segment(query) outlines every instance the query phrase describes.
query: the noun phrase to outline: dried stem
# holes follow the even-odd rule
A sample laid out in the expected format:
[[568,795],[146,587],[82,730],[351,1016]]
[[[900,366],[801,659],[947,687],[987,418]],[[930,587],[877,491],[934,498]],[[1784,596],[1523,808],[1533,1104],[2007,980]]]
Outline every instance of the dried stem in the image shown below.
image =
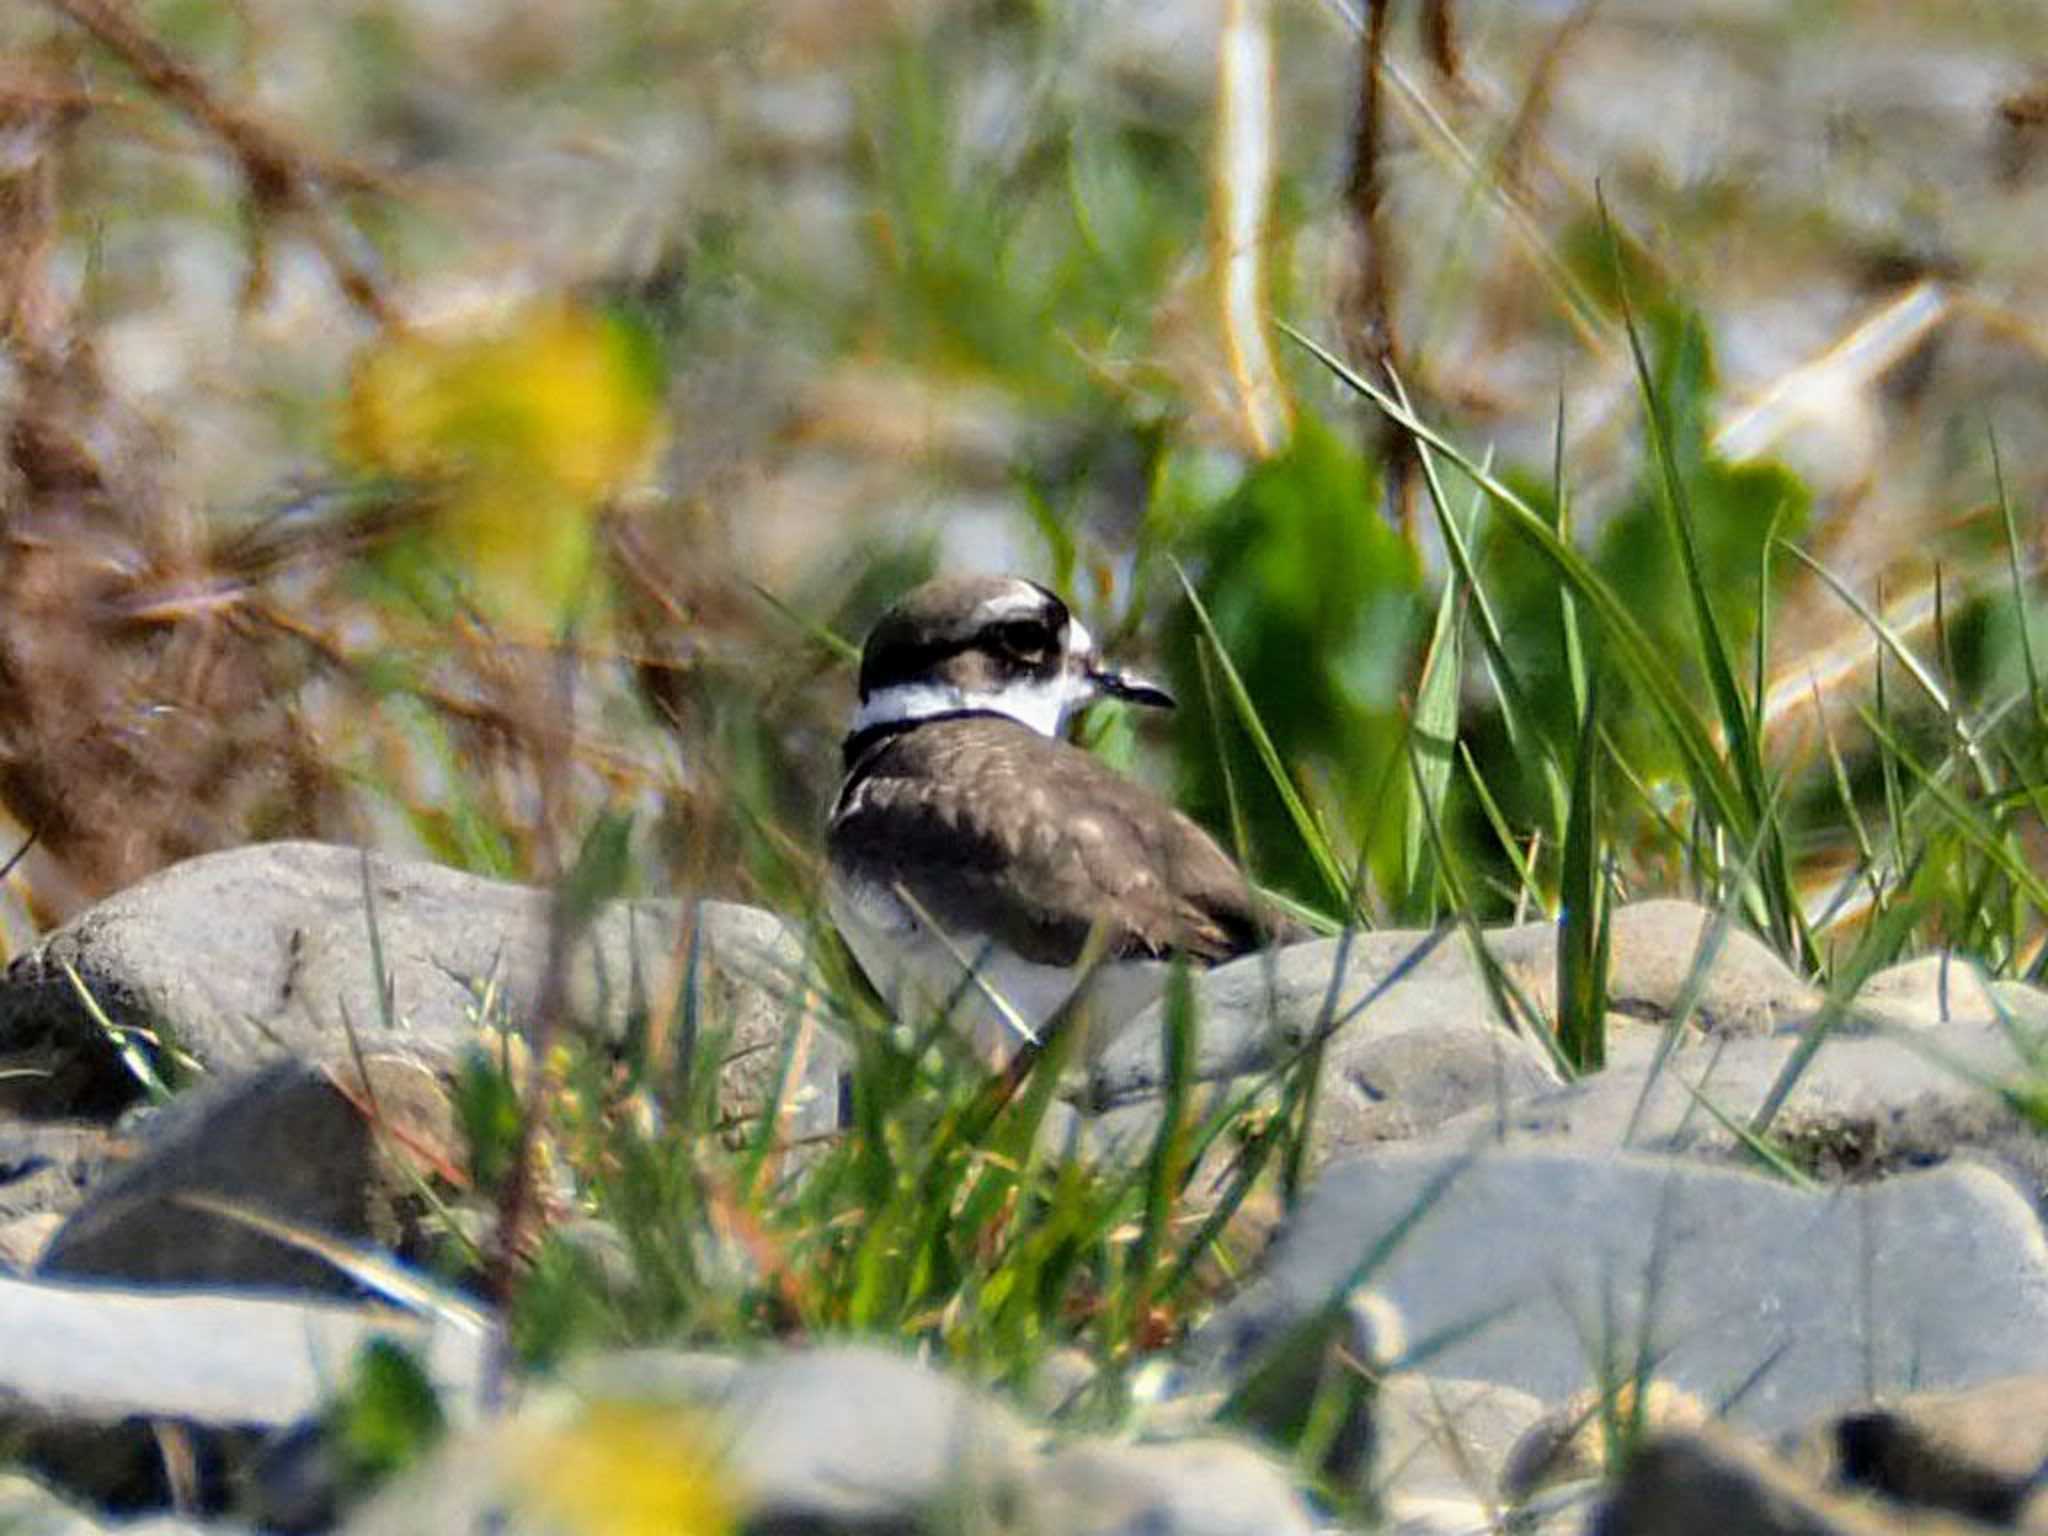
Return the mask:
[[[1362,34],[1350,174],[1345,195],[1358,261],[1340,309],[1346,348],[1352,363],[1369,376],[1391,380],[1400,368],[1400,351],[1392,305],[1393,255],[1384,220],[1382,66],[1386,52],[1391,0],[1368,0],[1367,24]],[[1396,424],[1375,415],[1367,425],[1367,453],[1386,464],[1387,510],[1411,541],[1416,537],[1416,464],[1412,442]]]
[[[260,212],[274,210],[299,214],[307,237],[322,254],[346,298],[383,327],[395,324],[399,316],[353,234],[332,217],[328,204],[334,193],[389,192],[385,178],[343,159],[318,155],[244,112],[225,104],[199,75],[144,29],[118,0],[44,0],[125,63],[151,93],[164,100],[225,146],[238,163],[250,197]],[[264,270],[260,250],[255,270]]]

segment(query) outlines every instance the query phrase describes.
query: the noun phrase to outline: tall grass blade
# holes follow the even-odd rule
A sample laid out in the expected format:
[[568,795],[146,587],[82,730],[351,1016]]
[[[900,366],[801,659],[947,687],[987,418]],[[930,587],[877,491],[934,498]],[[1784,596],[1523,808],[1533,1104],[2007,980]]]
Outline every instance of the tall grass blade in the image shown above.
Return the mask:
[[1404,829],[1404,864],[1408,885],[1404,907],[1411,917],[1427,923],[1434,918],[1433,905],[1426,902],[1431,888],[1423,862],[1425,814],[1443,818],[1454,765],[1454,752],[1458,731],[1459,691],[1462,675],[1462,650],[1457,589],[1453,583],[1445,583],[1415,700],[1410,726],[1417,748],[1416,784],[1421,803],[1410,803]]
[[1562,915],[1557,938],[1558,1038],[1561,1049],[1577,1073],[1596,1072],[1604,1067],[1610,931],[1597,770],[1599,755],[1597,682],[1589,679],[1584,699],[1561,870]]
[[[1560,837],[1565,815],[1564,775],[1550,737],[1538,724],[1520,671],[1509,654],[1502,627],[1486,591],[1479,580],[1466,528],[1477,523],[1477,514],[1489,495],[1485,482],[1474,480],[1475,502],[1462,525],[1452,508],[1431,443],[1418,435],[1411,438],[1430,496],[1430,502],[1443,540],[1453,582],[1469,604],[1496,691],[1509,740],[1523,760],[1539,762],[1553,813],[1552,831]],[[1391,376],[1395,397],[1406,410],[1409,400],[1398,373]],[[1480,467],[1490,476],[1490,454]]]
[[1742,696],[1730,652],[1706,584],[1697,541],[1696,519],[1686,478],[1677,456],[1676,439],[1668,406],[1657,387],[1634,312],[1618,237],[1603,200],[1601,210],[1629,348],[1643,405],[1661,494],[1656,498],[1682,572],[1700,660],[1707,677],[1744,813],[1722,823],[1744,844],[1760,829],[1770,829],[1767,850],[1759,870],[1761,895],[1780,951],[1811,957],[1782,841],[1764,817],[1764,805],[1769,795],[1758,739],[1753,729],[1756,708]]
[[1923,903],[1909,893],[1879,918],[1849,961],[1833,977],[1819,1015],[1809,1022],[1746,1128],[1752,1137],[1763,1138],[1801,1077],[1834,1029],[1848,1016],[1850,1003],[1865,980],[1896,953],[1898,943],[1917,920]]
[[1225,650],[1215,626],[1184,568],[1176,560],[1172,566],[1222,677],[1234,714],[1250,739],[1271,782],[1333,901],[1342,902],[1349,888],[1329,834],[1300,795],[1241,677]]
[[[1560,627],[1575,717],[1584,717],[1587,712],[1589,680],[1577,605],[1568,586],[1560,585],[1558,592]],[[1556,531],[1561,542],[1570,545],[1574,539],[1565,471],[1565,403],[1561,392],[1554,420],[1552,452],[1552,504],[1556,512]]]
[[1186,1121],[1197,1059],[1197,1018],[1190,972],[1184,959],[1177,959],[1170,972],[1162,1009],[1165,1090],[1161,1104],[1161,1122],[1146,1164],[1143,1217],[1125,1285],[1121,1334],[1127,1348],[1136,1342],[1164,1254],[1170,1247],[1170,1228],[1186,1172],[1190,1128]]
[[[1867,727],[1885,750],[1885,759],[1905,769],[1921,788],[1914,805],[1924,798],[1942,811],[1947,822],[1970,844],[2000,869],[2040,912],[2048,913],[2048,882],[2035,872],[2029,860],[1998,830],[1988,825],[1957,792],[1941,783],[1938,775],[1922,767],[1897,737],[1867,709],[1859,712]],[[1913,821],[1913,811],[1906,811],[1901,820]]]
[[1823,564],[1791,543],[1781,540],[1778,545],[1799,560],[1847,605],[1873,634],[1887,655],[1897,662],[1928,697],[1956,737],[1977,772],[1980,783],[1988,793],[1994,786],[1994,780],[1976,736],[1965,716],[1935,676],[1888,623]]
[[1560,1044],[1556,1033],[1508,975],[1488,945],[1476,915],[1477,908],[1467,894],[1461,870],[1434,817],[1428,817],[1426,825],[1456,925],[1463,932],[1489,1001],[1502,1025],[1516,1032],[1533,1034],[1563,1076],[1574,1077],[1576,1069]]
[[2028,584],[2022,574],[2019,538],[1995,429],[1987,421],[1987,436],[2001,521],[2002,531],[2029,700],[2032,704],[2037,731],[2048,733],[2048,697],[2044,697],[2033,644],[2033,621],[2035,614]]
[[1514,490],[1463,452],[1386,390],[1367,379],[1307,335],[1283,324],[1281,328],[1345,385],[1364,396],[1424,446],[1445,456],[1482,489],[1510,526],[1553,567],[1584,607],[1597,617],[1617,656],[1626,666],[1685,767],[1687,780],[1704,813],[1715,825],[1741,827],[1748,822],[1742,796],[1688,690],[1633,612],[1630,603],[1597,573],[1581,553],[1561,540],[1552,526]]

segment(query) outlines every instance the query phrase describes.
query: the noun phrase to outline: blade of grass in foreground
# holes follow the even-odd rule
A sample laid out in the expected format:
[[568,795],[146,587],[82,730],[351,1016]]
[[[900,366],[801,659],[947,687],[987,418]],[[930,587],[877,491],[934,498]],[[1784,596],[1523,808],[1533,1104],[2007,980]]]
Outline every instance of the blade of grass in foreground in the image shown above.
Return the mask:
[[[2030,862],[2013,848],[2009,839],[1999,829],[1988,825],[1956,791],[1941,783],[1937,774],[1921,766],[1891,731],[1869,710],[1861,710],[1861,719],[1883,748],[1886,761],[1904,768],[1920,786],[1921,795],[1940,809],[1962,837],[2002,871],[2041,913],[2048,914],[2048,884],[2032,869]],[[1902,820],[1912,820],[1911,811],[1902,813]]]
[[1556,941],[1559,1046],[1579,1074],[1604,1068],[1610,930],[1598,795],[1598,680],[1587,680],[1561,867],[1562,914]]
[[1660,488],[1657,501],[1683,575],[1701,666],[1706,674],[1733,769],[1733,787],[1741,797],[1745,816],[1728,825],[1742,843],[1760,829],[1767,838],[1757,880],[1780,953],[1796,953],[1809,964],[1815,960],[1803,925],[1786,852],[1764,809],[1770,794],[1749,704],[1743,697],[1703,573],[1689,488],[1677,458],[1676,439],[1667,403],[1657,388],[1633,309],[1616,233],[1603,199],[1600,208]]
[[1895,953],[1898,939],[1911,929],[1923,909],[1923,902],[1910,893],[1884,913],[1867,933],[1848,963],[1836,972],[1818,1016],[1808,1023],[1798,1044],[1787,1059],[1749,1123],[1749,1136],[1762,1140],[1809,1064],[1838,1024],[1848,1015],[1850,1003],[1864,981]]
[[1648,1108],[1652,1094],[1705,994],[1706,986],[1734,919],[1736,906],[1745,887],[1748,864],[1758,856],[1759,850],[1753,847],[1745,851],[1744,865],[1737,878],[1726,881],[1710,920],[1702,927],[1685,977],[1659,1039],[1621,1139],[1623,1147],[1633,1144]]
[[1433,920],[1434,910],[1425,903],[1431,889],[1423,864],[1425,814],[1443,817],[1454,766],[1454,749],[1458,732],[1459,688],[1462,677],[1461,610],[1456,583],[1445,583],[1410,721],[1417,756],[1416,785],[1420,803],[1410,804],[1404,828],[1404,869],[1407,887],[1404,905],[1410,917],[1427,923]]
[[1344,384],[1369,399],[1422,445],[1444,455],[1484,492],[1506,520],[1554,569],[1585,609],[1597,617],[1616,657],[1638,687],[1682,762],[1696,802],[1713,824],[1730,829],[1745,847],[1752,835],[1745,803],[1688,691],[1622,596],[1515,491],[1382,388],[1368,380],[1307,335],[1282,323],[1281,328]]
[[1186,1120],[1197,1060],[1197,1017],[1191,978],[1184,958],[1173,964],[1162,1006],[1165,1085],[1160,1124],[1146,1165],[1143,1220],[1124,1281],[1119,1330],[1121,1343],[1126,1350],[1137,1347],[1147,1309],[1170,1241],[1170,1231],[1187,1166],[1191,1132]]
[[1224,648],[1212,620],[1183,567],[1175,560],[1172,566],[1215,660],[1236,717],[1246,732],[1332,900],[1343,902],[1348,888],[1328,832],[1301,797],[1257,711],[1242,678]]
[[1962,712],[1951,700],[1946,690],[1888,623],[1824,565],[1793,544],[1780,540],[1778,544],[1811,570],[1859,617],[1886,651],[1892,656],[1929,698],[1957,738],[1976,771],[1981,785],[1989,792],[1995,784],[1978,742]]
[[1531,1033],[1544,1048],[1563,1077],[1570,1079],[1576,1075],[1575,1067],[1562,1048],[1556,1034],[1506,972],[1487,944],[1456,860],[1444,838],[1440,824],[1432,817],[1426,817],[1426,825],[1446,892],[1449,909],[1466,940],[1490,1002],[1503,1025],[1515,1033]]
[[[1479,582],[1466,529],[1477,524],[1477,515],[1489,495],[1485,483],[1474,481],[1474,503],[1463,524],[1452,512],[1434,451],[1418,436],[1414,444],[1444,545],[1452,580],[1470,606],[1512,748],[1523,759],[1539,762],[1552,811],[1552,832],[1560,838],[1565,817],[1564,776],[1550,737],[1535,723],[1526,688],[1508,652],[1503,631],[1484,586]],[[1406,409],[1409,400],[1398,374],[1392,377],[1396,397]],[[1491,455],[1480,466],[1490,474]]]
[[1987,435],[2015,609],[2015,615],[2029,697],[2038,731],[2048,732],[2048,699],[2044,694],[2033,645],[2032,635],[2034,614],[2028,584],[2023,577],[2020,556],[2020,543],[2011,501],[2004,475],[1996,431],[1987,424]]

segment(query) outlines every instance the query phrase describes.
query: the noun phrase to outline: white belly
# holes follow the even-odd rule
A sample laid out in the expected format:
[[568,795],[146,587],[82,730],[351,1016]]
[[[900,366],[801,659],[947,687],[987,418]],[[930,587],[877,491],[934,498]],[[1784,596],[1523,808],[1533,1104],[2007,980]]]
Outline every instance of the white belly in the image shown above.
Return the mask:
[[[867,977],[900,1023],[920,1031],[943,1013],[987,1064],[1001,1065],[1029,1040],[1041,1040],[1045,1024],[1073,996],[1080,978],[1076,969],[1032,963],[974,934],[935,934],[892,892],[870,885],[856,885],[833,878],[828,881],[827,901],[835,923]],[[1110,961],[1098,967],[1074,1018],[1086,1031],[1081,1054],[1091,1059],[1164,989],[1170,967],[1159,961]]]

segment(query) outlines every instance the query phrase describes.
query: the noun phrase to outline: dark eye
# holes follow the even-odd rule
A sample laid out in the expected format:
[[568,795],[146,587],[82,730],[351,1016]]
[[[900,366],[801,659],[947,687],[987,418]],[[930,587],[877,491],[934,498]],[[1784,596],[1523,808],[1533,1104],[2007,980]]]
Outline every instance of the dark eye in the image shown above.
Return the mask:
[[1023,656],[1041,655],[1053,648],[1053,636],[1050,627],[1041,620],[1020,619],[1002,623],[996,630],[996,638],[1005,650]]

